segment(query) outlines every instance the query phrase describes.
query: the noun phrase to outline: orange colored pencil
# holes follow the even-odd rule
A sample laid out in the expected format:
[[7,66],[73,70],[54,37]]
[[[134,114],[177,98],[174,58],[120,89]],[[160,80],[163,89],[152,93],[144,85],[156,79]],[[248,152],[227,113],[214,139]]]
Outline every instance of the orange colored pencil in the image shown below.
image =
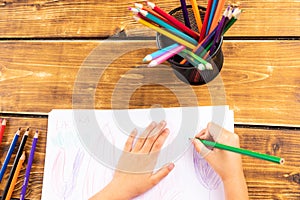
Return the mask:
[[25,160],[25,151],[23,151],[23,153],[18,162],[18,164],[15,172],[11,183],[6,197],[5,200],[10,200],[11,198],[11,196],[14,190],[17,179],[22,166]]
[[215,14],[210,28],[209,33],[211,33],[214,29],[217,26],[222,14],[222,10],[224,9],[225,4],[225,0],[220,0],[218,4],[218,6],[215,12]]
[[192,6],[193,11],[197,26],[198,26],[198,31],[200,32],[202,28],[202,21],[199,10],[198,5],[196,1],[197,0],[190,0],[190,2]]

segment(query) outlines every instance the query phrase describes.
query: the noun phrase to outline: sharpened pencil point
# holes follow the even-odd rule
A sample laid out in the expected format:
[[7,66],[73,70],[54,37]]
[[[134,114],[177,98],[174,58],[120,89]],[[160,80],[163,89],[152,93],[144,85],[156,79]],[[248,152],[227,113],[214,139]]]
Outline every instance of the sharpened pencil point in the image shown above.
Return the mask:
[[147,1],[146,2],[147,4],[152,10],[155,6],[155,4],[151,2]]
[[143,60],[143,62],[148,62],[152,60],[152,57],[149,55],[147,55]]
[[140,9],[144,8],[143,7],[143,5],[139,3],[134,3],[135,7],[139,8]]
[[208,63],[205,65],[206,69],[211,70],[213,70],[213,68],[211,64],[209,63]]
[[5,127],[6,123],[6,119],[3,119],[2,121],[2,125],[4,125]]

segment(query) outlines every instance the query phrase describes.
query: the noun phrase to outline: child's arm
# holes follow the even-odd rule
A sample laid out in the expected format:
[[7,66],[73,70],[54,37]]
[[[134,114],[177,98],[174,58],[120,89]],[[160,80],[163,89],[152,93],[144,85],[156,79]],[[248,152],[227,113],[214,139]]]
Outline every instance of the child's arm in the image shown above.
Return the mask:
[[[215,149],[210,150],[203,145],[203,143],[194,138],[193,143],[196,149],[207,161],[215,171],[219,174],[223,181],[226,199],[231,200],[248,200],[248,191],[243,171],[241,155],[236,153],[230,152],[225,150]],[[201,139],[208,139],[212,140],[228,145],[232,146],[239,147],[239,138],[237,134],[228,131],[213,123],[209,123],[206,129],[203,130],[195,136]]]

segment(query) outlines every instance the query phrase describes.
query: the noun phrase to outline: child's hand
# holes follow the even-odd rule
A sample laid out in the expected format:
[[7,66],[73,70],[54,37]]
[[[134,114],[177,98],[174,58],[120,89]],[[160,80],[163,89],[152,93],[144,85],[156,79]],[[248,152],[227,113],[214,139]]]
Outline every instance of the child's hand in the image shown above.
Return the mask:
[[174,165],[173,163],[167,165],[159,170],[155,173],[152,172],[155,166],[159,152],[169,133],[169,130],[165,128],[167,122],[163,121],[158,124],[154,122],[151,123],[133,145],[137,133],[135,129],[129,137],[125,145],[123,154],[120,159],[112,181],[101,191],[95,195],[89,200],[94,200],[99,199],[103,200],[107,199],[112,200],[116,199],[123,200],[131,199],[145,192],[157,184],[162,179],[169,174],[169,172],[173,169]]
[[[216,148],[210,149],[204,145],[200,140],[194,139],[193,143],[196,149],[207,161],[215,171],[219,174],[223,181],[225,189],[226,197],[229,199],[248,199],[248,194],[242,166],[242,162],[241,155],[236,153],[230,152],[225,150],[221,150]],[[214,141],[231,146],[239,147],[239,138],[237,134],[228,131],[213,123],[209,123],[206,129],[202,130],[196,137],[197,138]]]

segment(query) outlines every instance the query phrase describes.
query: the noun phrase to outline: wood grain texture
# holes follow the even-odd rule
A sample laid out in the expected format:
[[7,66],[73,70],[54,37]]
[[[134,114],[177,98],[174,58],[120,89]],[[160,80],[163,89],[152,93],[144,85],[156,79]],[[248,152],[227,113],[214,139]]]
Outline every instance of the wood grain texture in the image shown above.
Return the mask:
[[22,129],[18,142],[5,172],[4,176],[0,185],[0,192],[1,196],[9,175],[19,144],[24,133],[26,128],[30,127],[29,135],[24,149],[26,153],[26,159],[22,167],[16,183],[14,191],[12,195],[13,198],[20,198],[20,194],[22,187],[25,175],[26,168],[30,151],[35,130],[39,130],[39,137],[37,143],[36,149],[32,166],[29,180],[25,198],[32,199],[40,199],[41,197],[42,186],[43,178],[44,164],[46,145],[47,123],[47,118],[18,118],[12,117],[8,119],[7,117],[8,121],[3,139],[3,141],[0,146],[0,165],[2,166],[11,142],[16,132],[20,126]]
[[[286,161],[284,165],[279,165],[248,157],[243,155],[243,166],[249,190],[249,197],[254,200],[261,199],[284,199],[295,200],[300,198],[300,172],[299,168],[300,162],[300,153],[299,148],[300,140],[298,136],[300,134],[299,130],[273,130],[242,128],[236,128],[235,131],[240,137],[241,147],[264,153],[283,157]],[[0,164],[2,165],[11,140],[16,130],[20,127],[36,129],[40,130],[40,133],[30,177],[29,186],[25,197],[32,200],[37,200],[41,198],[44,163],[47,128],[47,119],[43,118],[8,118],[8,123],[0,150]],[[19,198],[21,187],[25,172],[27,160],[26,160],[18,178],[13,197]],[[2,192],[10,171],[6,171],[5,176],[0,186],[0,194]],[[29,154],[32,138],[29,136],[28,140],[25,147],[27,154]],[[15,153],[14,151],[8,170],[11,167]],[[31,136],[33,136],[33,132],[31,132]]]
[[170,107],[177,106],[214,105],[228,105],[235,111],[235,123],[256,124],[268,124],[296,126],[300,126],[300,83],[300,62],[297,55],[300,50],[300,41],[263,41],[259,42],[247,41],[224,41],[223,48],[225,60],[221,75],[207,85],[193,86],[186,85],[177,78],[170,67],[163,65],[153,68],[147,68],[142,60],[145,55],[156,50],[155,41],[66,41],[62,42],[42,41],[8,41],[0,43],[0,90],[1,94],[0,101],[0,112],[6,112],[19,113],[23,112],[32,113],[47,113],[55,108],[93,108],[100,109],[123,108],[142,108],[154,106]]
[[[133,6],[133,3],[142,1],[115,0],[113,1],[97,1],[91,0],[79,1],[66,0],[34,1],[36,0],[20,1],[13,0],[5,1],[0,1],[0,34],[2,38],[38,38],[61,37],[65,38],[70,37],[95,37],[126,36],[154,36],[155,32],[133,21],[128,10],[128,6]],[[245,0],[239,2],[244,11],[240,19],[229,31],[226,35],[231,36],[299,36],[300,31],[299,8],[299,1],[289,0],[267,0],[257,1]],[[159,0],[154,2],[167,12],[179,6],[180,2],[176,0]],[[207,1],[198,1],[199,5],[206,7]]]
[[250,199],[284,199],[295,200],[300,198],[300,181],[299,177],[300,175],[299,162],[300,158],[299,149],[299,144],[300,140],[298,136],[299,134],[299,130],[269,130],[259,129],[236,128],[235,131],[240,137],[240,143],[241,147],[263,153],[279,156],[285,159],[285,165],[279,165],[249,157],[243,156],[243,164],[246,180],[248,186]]

